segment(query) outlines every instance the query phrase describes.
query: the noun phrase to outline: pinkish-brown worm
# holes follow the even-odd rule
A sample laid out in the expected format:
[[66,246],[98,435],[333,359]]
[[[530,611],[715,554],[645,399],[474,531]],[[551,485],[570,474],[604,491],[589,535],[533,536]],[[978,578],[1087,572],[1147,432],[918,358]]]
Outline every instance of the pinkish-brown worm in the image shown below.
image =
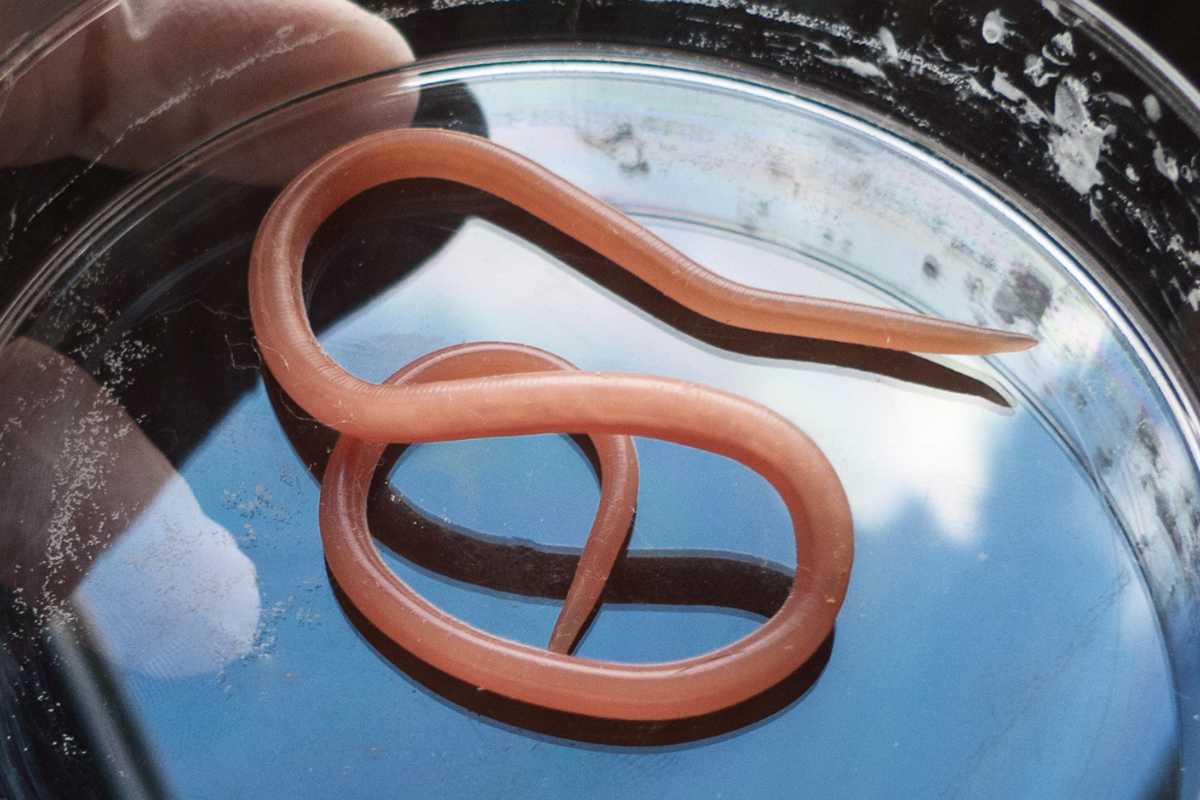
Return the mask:
[[[444,179],[492,193],[553,225],[691,310],[735,327],[917,352],[984,354],[1026,349],[1037,342],[1030,337],[861,305],[766,291],[730,281],[703,268],[624,215],[527,159],[479,137],[451,132],[412,129],[375,133],[345,145],[310,166],[284,189],[263,220],[250,258],[250,307],[262,358],[283,389],[313,417],[343,434],[330,458],[321,489],[320,524],[328,566],[351,602],[382,632],[420,660],[473,685],[527,703],[590,716],[631,720],[673,720],[713,712],[750,698],[798,670],[829,635],[845,595],[853,554],[852,519],[843,486],[826,457],[809,438],[781,415],[744,398],[683,381],[635,374],[580,372],[550,355],[515,345],[478,344],[431,354],[378,385],[354,377],[337,364],[318,344],[307,317],[300,280],[304,254],[315,231],[337,208],[359,193],[386,182],[415,178]],[[430,604],[397,577],[381,560],[366,522],[367,491],[384,442],[427,442],[546,433],[585,433],[606,449],[603,495],[595,524],[548,651],[480,631]],[[636,470],[627,436],[654,437],[728,456],[761,474],[780,494],[792,518],[797,568],[792,590],[776,614],[749,635],[708,653],[665,663],[619,663],[570,656],[569,644],[594,606],[622,543],[636,488]]]

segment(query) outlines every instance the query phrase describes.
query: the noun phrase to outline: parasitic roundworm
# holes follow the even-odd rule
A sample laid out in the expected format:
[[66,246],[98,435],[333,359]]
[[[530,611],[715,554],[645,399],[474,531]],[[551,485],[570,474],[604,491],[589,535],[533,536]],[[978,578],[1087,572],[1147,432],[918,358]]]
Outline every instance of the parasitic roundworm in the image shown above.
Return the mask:
[[[328,565],[351,602],[388,637],[420,659],[464,681],[517,700],[572,713],[629,720],[667,720],[700,715],[736,704],[772,686],[802,666],[828,636],[844,597],[853,555],[852,521],[843,486],[825,456],[809,438],[781,415],[745,399],[689,382],[638,374],[581,372],[542,352],[514,345],[476,345],[432,354],[378,385],[353,377],[328,356],[317,342],[307,317],[300,281],[304,254],[315,231],[340,205],[367,189],[396,180],[436,177],[490,192],[548,222],[693,311],[739,328],[917,352],[979,354],[1021,350],[1036,344],[1031,337],[894,311],[756,289],[722,278],[695,263],[625,216],[536,164],[484,139],[460,133],[412,129],[372,134],[337,149],[302,172],[279,196],[263,220],[251,254],[249,306],[263,359],[280,385],[307,413],[343,434],[328,463],[322,487],[320,522]],[[580,566],[548,651],[534,648],[475,629],[426,602],[385,566],[376,549],[366,522],[367,491],[383,446],[364,443],[427,442],[542,433],[586,433],[613,450],[603,470],[633,470],[632,483],[604,494],[593,531],[609,531],[608,545],[590,543]],[[792,520],[798,570],[793,586],[779,611],[753,633],[709,653],[666,663],[628,664],[572,657],[565,651],[599,596],[625,530],[617,530],[636,487],[636,463],[620,454],[626,436],[657,437],[731,457],[762,475],[782,497]]]

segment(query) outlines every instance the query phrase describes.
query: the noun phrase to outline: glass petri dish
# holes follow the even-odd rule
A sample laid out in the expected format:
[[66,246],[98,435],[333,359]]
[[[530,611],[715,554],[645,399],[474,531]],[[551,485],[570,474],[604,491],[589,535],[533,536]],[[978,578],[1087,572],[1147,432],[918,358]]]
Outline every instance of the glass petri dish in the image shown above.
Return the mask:
[[[1191,796],[1197,739],[1196,426],[1169,345],[1069,227],[956,153],[862,104],[711,58],[616,45],[564,48],[546,45],[459,55],[320,92],[220,135],[116,195],[46,257],[37,276],[0,316],[6,407],[0,482],[5,488],[4,615],[5,790],[17,796],[371,796],[392,789],[446,794],[756,796],[794,788],[818,795]],[[421,353],[464,340],[501,339],[541,346],[588,369],[634,371],[690,379],[764,402],[813,436],[845,481],[856,523],[856,570],[833,640],[797,677],[737,712],[673,724],[633,725],[547,714],[459,686],[389,646],[341,596],[325,570],[316,523],[318,473],[332,436],[305,420],[265,378],[246,315],[245,268],[254,230],[277,190],[225,180],[247,151],[262,152],[280,131],[322,126],[331,133],[304,161],[340,140],[336,122],[349,108],[403,121],[419,96],[418,124],[479,133],[523,153],[622,209],[715,271],[751,284],[897,307],[1036,334],[1038,349],[989,359],[930,358],[749,334],[686,313],[547,226],[483,194],[422,181],[379,188],[351,202],[322,229],[307,260],[310,310],[325,348],[363,378],[379,379]],[[436,604],[480,627],[528,644],[543,645],[599,494],[585,454],[563,437],[424,445],[393,455],[376,491],[377,534],[395,571]],[[624,572],[579,648],[579,655],[626,661],[672,660],[736,640],[771,612],[795,567],[784,508],[762,480],[724,459],[640,439],[644,484]],[[866,61],[844,61],[828,67],[871,81]],[[1055,177],[1080,166],[1068,148]]]

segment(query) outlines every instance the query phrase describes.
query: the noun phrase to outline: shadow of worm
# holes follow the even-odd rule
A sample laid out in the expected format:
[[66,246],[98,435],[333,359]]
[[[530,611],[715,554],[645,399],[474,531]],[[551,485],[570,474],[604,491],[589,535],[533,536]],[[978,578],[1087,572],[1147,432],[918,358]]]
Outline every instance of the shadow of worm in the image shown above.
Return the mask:
[[[331,574],[334,592],[348,620],[381,657],[438,697],[506,725],[547,735],[596,744],[634,746],[679,744],[726,734],[765,719],[797,701],[819,678],[832,652],[833,636],[793,675],[747,701],[713,713],[671,721],[630,721],[595,718],[523,703],[492,692],[482,691],[421,661],[383,634],[349,602]],[[368,514],[375,540],[414,565],[449,579],[492,591],[546,599],[565,599],[582,550],[572,548],[550,548],[519,538],[497,537],[428,518],[387,485],[390,468],[408,447],[398,444],[388,449],[371,485]],[[720,607],[752,614],[765,620],[777,610],[787,596],[793,580],[792,570],[783,565],[733,554],[679,550],[625,550],[615,564],[604,591],[602,603]],[[284,394],[269,373],[263,372],[272,409],[291,444],[318,484],[338,434],[309,417]],[[586,437],[571,437],[595,469],[599,469],[595,453]]]

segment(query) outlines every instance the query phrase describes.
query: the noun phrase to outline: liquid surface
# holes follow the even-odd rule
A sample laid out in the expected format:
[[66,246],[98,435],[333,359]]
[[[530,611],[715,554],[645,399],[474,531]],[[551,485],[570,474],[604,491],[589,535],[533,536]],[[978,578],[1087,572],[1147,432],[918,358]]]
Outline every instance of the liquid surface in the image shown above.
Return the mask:
[[[136,733],[150,771],[173,796],[375,797],[382,791],[457,797],[763,797],[787,787],[813,796],[1140,797],[1171,789],[1178,764],[1175,686],[1146,583],[1129,546],[1122,500],[1097,486],[1094,457],[1121,431],[1073,429],[1071,414],[1053,415],[1072,385],[1121,420],[1131,399],[1154,395],[1116,331],[1078,296],[1070,270],[972,191],[861,130],[734,91],[700,87],[673,75],[560,70],[462,73],[425,90],[434,120],[451,125],[467,91],[495,137],[608,199],[712,270],[746,284],[987,321],[1023,322],[1047,345],[1026,356],[940,361],[968,375],[820,349],[797,359],[776,344],[754,345],[733,329],[677,331],[681,318],[577,272],[581,256],[517,218],[468,197],[466,222],[433,218],[399,189],[351,209],[314,257],[320,292],[353,297],[357,283],[394,262],[396,275],[327,317],[319,337],[334,359],[373,381],[433,348],[478,339],[517,341],[551,350],[585,369],[641,372],[683,378],[742,395],[779,411],[816,439],[843,478],[856,523],[856,564],[827,663],[806,692],[749,725],[690,742],[631,746],[553,736],[474,712],[435,693],[374,650],[337,600],[324,568],[316,512],[318,488],[275,417],[251,343],[224,336],[226,377],[204,376],[238,400],[193,435],[197,445],[178,460],[181,478],[91,568],[74,595]],[[549,550],[581,546],[599,495],[588,463],[566,437],[537,437],[411,447],[390,472],[391,487],[431,517],[499,539],[525,539]],[[639,439],[643,484],[630,549],[707,551],[794,569],[786,511],[766,482],[725,458]],[[249,190],[184,182],[144,201],[151,212],[103,246],[127,255],[141,236],[204,242],[168,268],[181,275],[108,315],[129,322],[130,337],[97,350],[124,353],[134,372],[156,358],[176,373],[194,369],[138,330],[217,327],[246,313],[235,301],[213,306],[213,283],[239,273],[256,220],[241,220],[221,238],[227,206]],[[617,661],[661,661],[700,653],[748,633],[761,619],[744,611],[702,606],[605,604],[577,653]],[[451,580],[390,554],[396,572],[439,607],[493,633],[542,647],[559,605]],[[1140,490],[1137,458],[1113,451],[1108,469],[1126,470],[1131,494]],[[1143,416],[1164,461],[1173,457],[1165,422]],[[187,381],[162,387],[159,402],[185,396]],[[1139,386],[1127,393],[1092,391],[1119,379]],[[726,147],[743,130],[756,132],[740,151]],[[159,355],[130,357],[132,339]],[[936,189],[904,196],[918,178]],[[203,516],[178,500],[191,491]],[[81,314],[65,295],[58,312]],[[149,413],[148,431],[168,427]],[[996,250],[1012,261],[985,264]]]

